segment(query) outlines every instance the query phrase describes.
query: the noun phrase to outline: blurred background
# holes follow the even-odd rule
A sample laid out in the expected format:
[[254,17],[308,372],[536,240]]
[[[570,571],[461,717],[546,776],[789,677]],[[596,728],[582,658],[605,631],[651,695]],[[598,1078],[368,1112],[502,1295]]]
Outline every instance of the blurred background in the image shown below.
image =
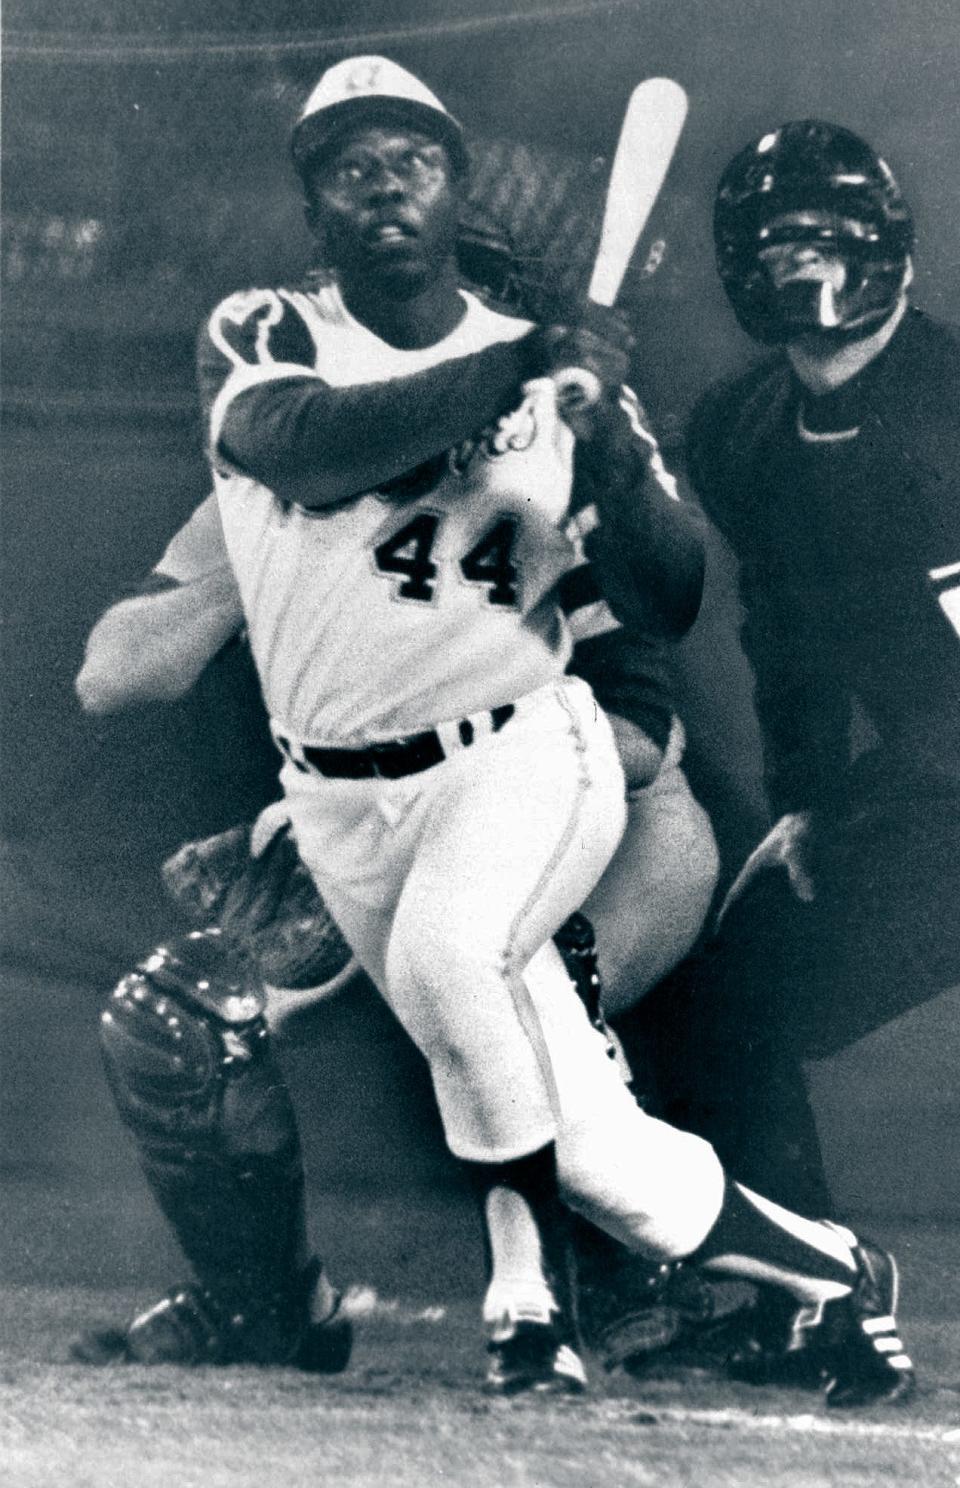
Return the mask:
[[[951,0],[793,0],[555,0],[205,0],[7,0],[4,12],[2,690],[0,896],[4,913],[0,1007],[0,1157],[10,1178],[72,1183],[77,1216],[98,1186],[131,1180],[103,1092],[94,1039],[98,996],[171,925],[156,867],[178,844],[250,817],[273,790],[274,764],[259,723],[237,699],[249,682],[236,655],[215,666],[189,701],[105,722],[84,719],[71,692],[86,633],[99,612],[147,569],[208,485],[194,400],[193,351],[199,321],[224,293],[243,286],[297,282],[311,250],[286,149],[292,119],[322,69],[349,53],[382,52],[419,74],[467,125],[475,158],[473,205],[481,222],[505,213],[557,293],[585,285],[612,151],[629,90],[644,76],[674,76],[691,95],[687,129],[623,291],[641,337],[636,379],[668,452],[676,458],[686,415],[708,382],[745,364],[751,348],[736,329],[713,272],[710,220],[715,182],[728,157],[751,137],[788,118],[819,115],[861,131],[889,159],[917,214],[917,301],[930,312],[959,319],[960,115],[955,104],[960,12]],[[816,1071],[818,1104],[834,1180],[850,1205],[889,1213],[960,1214],[954,1165],[941,1159],[959,1140],[957,994],[948,995]],[[302,1099],[326,1134],[307,1141],[318,1183],[435,1182],[449,1179],[420,1063],[364,988],[326,1010],[320,1030],[291,1056]],[[716,544],[707,610],[678,658],[678,687],[692,739],[691,770],[734,858],[763,819],[749,676],[736,646],[730,565]]]

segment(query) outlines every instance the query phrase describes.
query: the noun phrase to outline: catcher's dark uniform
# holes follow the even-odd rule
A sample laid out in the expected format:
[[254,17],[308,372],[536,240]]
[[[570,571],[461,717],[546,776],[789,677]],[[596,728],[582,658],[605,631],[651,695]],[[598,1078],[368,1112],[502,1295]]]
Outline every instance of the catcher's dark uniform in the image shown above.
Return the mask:
[[688,468],[701,501],[739,559],[744,647],[754,670],[772,812],[810,812],[809,861],[816,897],[806,904],[790,894],[785,871],[769,871],[754,881],[702,958],[686,971],[697,1045],[690,1055],[687,1118],[706,1128],[733,1172],[787,1202],[822,1211],[826,1200],[798,1059],[829,1055],[960,979],[960,504],[960,343],[952,329],[910,309],[885,350],[860,375],[828,395],[814,398],[780,355],[705,396],[692,421]]

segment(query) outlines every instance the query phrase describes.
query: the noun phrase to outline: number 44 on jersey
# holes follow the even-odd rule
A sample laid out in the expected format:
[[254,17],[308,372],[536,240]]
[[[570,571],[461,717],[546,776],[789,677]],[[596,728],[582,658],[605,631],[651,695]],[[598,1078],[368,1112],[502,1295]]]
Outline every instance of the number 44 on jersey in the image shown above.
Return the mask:
[[[431,557],[444,516],[433,512],[421,511],[374,548],[374,559],[378,571],[394,580],[399,579],[394,591],[397,598],[425,603],[431,602],[442,579],[438,566]],[[501,515],[458,562],[459,573],[465,581],[486,588],[486,600],[494,606],[517,607],[519,592],[519,572],[513,558],[519,524],[515,517]]]

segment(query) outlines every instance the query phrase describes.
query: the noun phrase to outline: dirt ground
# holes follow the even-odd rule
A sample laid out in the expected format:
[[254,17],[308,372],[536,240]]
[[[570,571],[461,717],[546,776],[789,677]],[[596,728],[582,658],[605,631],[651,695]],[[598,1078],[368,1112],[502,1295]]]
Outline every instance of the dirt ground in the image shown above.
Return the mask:
[[[378,1235],[388,1242],[370,1274],[384,1280],[383,1253],[402,1286],[396,1293],[363,1281],[364,1258],[349,1296],[357,1333],[353,1364],[343,1376],[324,1380],[290,1370],[87,1368],[67,1362],[68,1339],[91,1322],[120,1318],[152,1294],[142,1286],[110,1288],[10,1280],[0,1292],[0,1479],[7,1488],[310,1488],[328,1484],[343,1488],[624,1488],[632,1484],[681,1488],[958,1488],[960,1471],[960,1237],[954,1227],[885,1225],[877,1234],[901,1256],[904,1279],[903,1327],[921,1371],[922,1389],[911,1405],[840,1416],[826,1413],[815,1393],[741,1387],[705,1372],[660,1366],[641,1381],[605,1376],[594,1362],[590,1394],[577,1400],[490,1400],[481,1391],[483,1356],[472,1289],[474,1258],[459,1206],[427,1198],[394,1214],[380,1201],[356,1199],[326,1204],[327,1219],[361,1238],[360,1257]],[[30,1214],[36,1222],[46,1202],[35,1184],[9,1184],[14,1235]],[[434,1240],[425,1256],[419,1242],[429,1230]],[[420,1254],[416,1264],[403,1265],[412,1246]],[[130,1254],[113,1258],[127,1271]]]
[[[591,1392],[578,1400],[489,1400],[481,1390],[485,1362],[478,1318],[484,1266],[475,1211],[441,1162],[440,1136],[408,1118],[417,1070],[386,1037],[371,1053],[369,1027],[355,1033],[355,1009],[333,1006],[316,1042],[291,1051],[288,1074],[301,1109],[315,1240],[356,1313],[355,1357],[344,1376],[327,1380],[286,1370],[85,1368],[67,1361],[71,1336],[98,1322],[118,1322],[184,1275],[183,1262],[139,1175],[133,1147],[118,1128],[99,1066],[92,995],[36,980],[8,980],[0,1006],[0,1048],[20,1051],[4,1063],[0,1097],[0,1488],[409,1488],[900,1488],[960,1488],[960,1224],[906,1223],[845,1208],[843,1217],[898,1253],[903,1281],[901,1325],[920,1372],[921,1391],[908,1407],[829,1416],[814,1393],[748,1389],[710,1374],[662,1367],[640,1381],[607,1375],[590,1360]],[[955,1184],[956,1147],[945,1127],[937,1143],[919,1141],[912,1110],[906,1126],[878,1131],[869,1171],[884,1173],[890,1196],[915,1196],[893,1185],[885,1153],[920,1146],[941,1166],[944,1191]],[[309,1111],[320,1069],[322,1105],[344,1115],[341,1128]]]

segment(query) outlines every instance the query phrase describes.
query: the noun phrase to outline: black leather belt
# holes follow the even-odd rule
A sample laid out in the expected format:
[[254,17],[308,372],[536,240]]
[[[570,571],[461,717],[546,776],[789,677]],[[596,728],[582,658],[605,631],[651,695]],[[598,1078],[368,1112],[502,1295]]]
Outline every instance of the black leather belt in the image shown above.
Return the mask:
[[[326,778],[361,779],[379,777],[389,779],[397,779],[427,770],[445,759],[447,753],[436,729],[356,749],[335,748],[303,745],[302,750],[303,762],[295,755],[289,740],[280,735],[276,736],[278,745],[296,768],[307,774],[311,768]],[[491,710],[489,715],[492,732],[497,733],[515,713],[515,705],[507,704]],[[474,722],[464,718],[456,726],[461,746],[467,747],[474,742],[476,731]]]

